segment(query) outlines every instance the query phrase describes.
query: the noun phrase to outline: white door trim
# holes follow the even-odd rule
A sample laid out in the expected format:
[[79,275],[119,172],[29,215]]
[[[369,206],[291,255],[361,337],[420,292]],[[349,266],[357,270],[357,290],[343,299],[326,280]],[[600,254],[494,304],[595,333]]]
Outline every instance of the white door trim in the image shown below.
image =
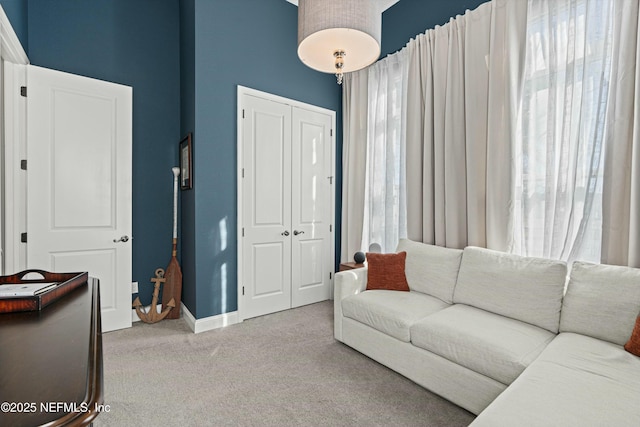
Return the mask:
[[[331,110],[261,91],[238,85],[237,90],[237,216],[236,220],[237,228],[237,295],[238,321],[242,322],[245,318],[242,295],[244,279],[243,274],[243,203],[243,187],[242,183],[243,173],[243,142],[244,138],[243,111],[244,106],[242,100],[244,95],[248,95],[285,104],[292,106],[330,115],[332,119],[332,126],[331,142],[332,146],[331,175],[335,178],[335,163],[336,155],[335,150],[336,146],[335,142],[336,112]],[[333,271],[333,264],[335,257],[335,180],[331,188],[331,204],[330,208],[332,228],[332,236],[330,240],[331,252],[330,258]],[[330,287],[333,288],[333,278]]]
[[6,14],[0,5],[0,29],[1,43],[0,54],[3,60],[18,64],[29,64],[29,60]]
[[3,262],[4,274],[13,274],[26,269],[26,244],[21,243],[20,234],[26,231],[26,172],[20,168],[21,160],[26,159],[26,98],[19,95],[20,87],[26,85],[26,66],[4,61],[3,87],[4,91],[3,107],[4,111],[4,165],[3,185],[4,197],[2,212],[4,227],[3,245],[4,257]]
[[29,60],[3,8],[0,5],[0,58],[2,62],[2,101],[1,109],[4,123],[4,130],[0,147],[4,151],[0,157],[2,161],[2,175],[0,179],[0,184],[4,193],[4,198],[0,203],[0,214],[4,228],[4,235],[0,235],[2,253],[0,257],[0,273],[5,274],[11,274],[23,270],[25,265],[26,247],[20,241],[19,237],[20,233],[26,231],[26,207],[25,203],[26,187],[24,176],[19,166],[20,159],[25,159],[26,109],[25,99],[19,95],[19,88],[26,82],[26,70],[24,66],[29,64]]

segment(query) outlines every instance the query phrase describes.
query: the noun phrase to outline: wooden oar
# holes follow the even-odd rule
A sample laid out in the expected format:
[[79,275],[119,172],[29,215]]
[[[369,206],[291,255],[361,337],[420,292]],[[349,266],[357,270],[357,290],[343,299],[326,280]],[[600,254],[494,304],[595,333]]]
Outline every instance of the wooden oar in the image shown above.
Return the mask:
[[181,171],[177,166],[171,169],[174,175],[173,224],[172,256],[168,266],[165,271],[165,277],[166,281],[163,289],[162,306],[163,310],[168,306],[170,301],[173,300],[175,307],[170,311],[166,317],[168,319],[175,319],[180,318],[180,308],[182,284],[182,274],[180,266],[176,257],[177,253],[177,218],[178,196],[178,177]]

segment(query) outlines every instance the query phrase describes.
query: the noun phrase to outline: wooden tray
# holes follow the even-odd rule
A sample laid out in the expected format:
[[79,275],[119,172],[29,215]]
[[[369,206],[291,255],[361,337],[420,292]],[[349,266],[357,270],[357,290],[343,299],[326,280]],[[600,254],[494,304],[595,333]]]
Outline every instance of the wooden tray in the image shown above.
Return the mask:
[[[28,311],[38,311],[79,287],[87,284],[88,276],[88,272],[74,273],[54,273],[32,269],[8,276],[0,276],[0,287],[4,284],[48,283],[57,281],[58,285],[40,294],[34,296],[6,297],[0,298],[0,313],[6,313]],[[28,273],[36,273],[41,275],[43,279],[23,279]]]

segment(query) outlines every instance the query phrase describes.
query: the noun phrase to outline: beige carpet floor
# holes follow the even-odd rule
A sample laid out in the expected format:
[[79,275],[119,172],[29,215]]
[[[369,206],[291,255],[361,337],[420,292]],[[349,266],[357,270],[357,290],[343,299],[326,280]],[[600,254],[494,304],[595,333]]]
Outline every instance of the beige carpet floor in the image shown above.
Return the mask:
[[242,323],[199,334],[193,334],[182,319],[164,321],[151,325],[138,322],[130,329],[103,334],[105,391],[105,402],[111,409],[99,415],[94,426],[136,426],[452,426],[466,426],[474,419],[473,415],[430,392],[334,339],[332,302],[328,301],[248,320]]

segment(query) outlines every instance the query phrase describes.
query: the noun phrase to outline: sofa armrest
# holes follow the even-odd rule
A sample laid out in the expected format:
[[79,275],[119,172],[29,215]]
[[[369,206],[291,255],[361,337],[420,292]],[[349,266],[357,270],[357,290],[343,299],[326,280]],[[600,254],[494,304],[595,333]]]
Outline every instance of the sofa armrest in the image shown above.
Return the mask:
[[367,279],[367,267],[355,269],[340,272],[335,274],[334,289],[334,335],[337,340],[342,341],[342,320],[343,316],[342,309],[342,299],[352,295],[358,294],[366,289]]

